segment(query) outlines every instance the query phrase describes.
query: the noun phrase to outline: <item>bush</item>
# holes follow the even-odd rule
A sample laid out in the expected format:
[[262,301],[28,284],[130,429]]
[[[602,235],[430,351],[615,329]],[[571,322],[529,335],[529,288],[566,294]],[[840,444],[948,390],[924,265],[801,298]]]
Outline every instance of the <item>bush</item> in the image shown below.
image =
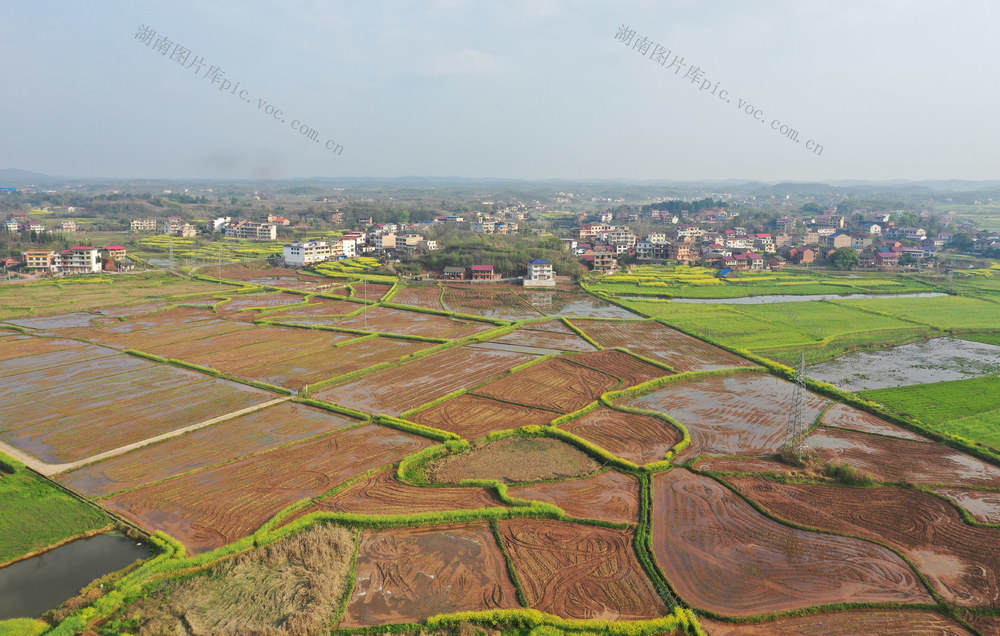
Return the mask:
[[846,485],[855,486],[870,486],[876,484],[877,480],[871,474],[846,464],[824,463],[824,472],[825,475]]

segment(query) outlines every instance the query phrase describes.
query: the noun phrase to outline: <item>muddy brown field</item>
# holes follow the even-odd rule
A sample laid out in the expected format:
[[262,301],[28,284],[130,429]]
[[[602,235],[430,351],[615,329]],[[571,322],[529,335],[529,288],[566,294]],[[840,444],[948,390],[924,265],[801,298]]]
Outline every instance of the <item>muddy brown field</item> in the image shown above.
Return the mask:
[[431,338],[457,339],[495,328],[495,325],[484,322],[456,320],[450,317],[384,307],[376,307],[365,310],[362,314],[339,320],[331,326],[384,333],[396,333],[413,335]]
[[885,543],[907,555],[944,598],[959,605],[995,607],[1000,604],[1000,529],[974,527],[965,524],[952,505],[933,495],[914,490],[895,488],[867,488],[860,495],[857,489],[831,485],[783,484],[758,478],[728,478],[737,489],[780,518],[815,528],[840,532]]
[[612,349],[607,350],[597,351],[572,355],[568,358],[577,363],[616,377],[622,380],[622,388],[634,386],[672,373],[660,367],[648,363],[627,353]]
[[769,519],[715,480],[678,468],[654,476],[653,548],[658,563],[680,596],[692,606],[734,616],[746,616],[842,602],[879,602],[932,603],[932,598],[908,563],[892,551],[864,540],[805,531],[786,526]]
[[524,519],[500,521],[500,533],[525,592],[529,607],[568,618],[581,619],[630,620],[657,618],[670,612],[643,571],[633,549],[633,532],[556,521]]
[[450,399],[416,414],[408,418],[413,422],[456,433],[465,439],[476,440],[492,432],[527,425],[545,425],[559,415],[555,413],[497,401],[492,399],[467,394]]
[[556,482],[510,487],[509,494],[514,497],[530,500],[537,500],[551,503],[561,508],[570,516],[583,519],[597,519],[617,523],[638,523],[639,507],[639,484],[637,479],[633,476],[609,470],[594,476]]
[[398,415],[463,388],[468,388],[501,375],[510,369],[534,358],[530,355],[507,351],[498,351],[459,347],[451,349],[393,368],[370,374],[359,379],[334,386],[317,393],[314,397],[366,412]]
[[385,515],[406,514],[451,510],[457,510],[505,506],[492,491],[479,487],[418,487],[402,483],[398,479],[394,468],[363,479],[328,498],[319,500],[304,513],[319,511]]
[[402,622],[421,621],[432,615],[459,611],[518,608],[516,592],[509,578],[504,560],[489,526],[484,523],[426,528],[405,528],[381,531],[365,531],[362,536],[358,556],[356,583],[344,617],[337,627],[352,628]]
[[847,464],[871,474],[881,480],[889,482],[906,482],[918,484],[941,484],[977,487],[995,487],[1000,481],[1000,468],[940,444],[887,437],[845,430],[820,427],[806,439],[806,443],[817,451],[819,458],[824,461]]
[[982,523],[996,524],[1000,525],[1000,492],[980,491],[952,488],[938,488],[937,492],[947,497],[966,510]]
[[629,413],[602,406],[587,414],[560,427],[611,452],[612,454],[640,465],[663,460],[667,452],[682,439],[682,433],[667,421],[656,417]]
[[844,428],[905,439],[921,441],[930,441],[924,437],[865,412],[838,402],[832,406],[823,414],[822,423],[827,426]]
[[89,496],[101,496],[163,479],[208,466],[229,461],[278,446],[347,427],[360,424],[360,422],[327,411],[293,403],[283,403],[228,420],[173,438],[94,463],[61,475],[57,479],[68,486]]
[[430,440],[373,425],[333,433],[317,439],[279,448],[265,453],[114,496],[104,502],[107,507],[148,530],[164,530],[184,543],[192,553],[200,553],[225,545],[251,533],[282,509],[297,501],[322,494],[350,478],[373,468],[393,463],[429,445]]
[[580,365],[563,358],[553,358],[531,366],[521,371],[476,389],[475,394],[561,413],[575,411],[592,402],[602,394],[618,387],[621,383],[618,379],[607,374]]
[[[691,433],[692,443],[682,455],[686,458],[704,454],[766,456],[775,454],[786,441],[787,424],[795,385],[766,374],[752,372],[709,377],[672,383],[643,396],[620,401],[622,405],[667,413],[686,426]],[[829,400],[806,392],[802,409],[803,421],[807,423],[814,421]]]
[[726,351],[654,321],[613,321],[577,320],[573,323],[606,348],[623,347],[643,356],[667,364],[679,372],[712,370],[732,367],[753,366],[750,362]]

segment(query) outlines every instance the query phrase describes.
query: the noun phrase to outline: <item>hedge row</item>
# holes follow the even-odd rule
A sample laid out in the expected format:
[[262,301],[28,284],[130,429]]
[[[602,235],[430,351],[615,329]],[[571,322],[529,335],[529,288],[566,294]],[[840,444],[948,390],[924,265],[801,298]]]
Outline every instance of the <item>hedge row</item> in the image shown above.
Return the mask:
[[470,623],[497,628],[502,626],[528,630],[548,626],[563,630],[575,632],[597,633],[609,636],[651,636],[681,630],[694,636],[704,636],[705,632],[701,628],[694,613],[689,610],[677,607],[669,616],[658,619],[626,622],[602,620],[568,619],[532,609],[519,609],[471,611],[432,616],[425,623],[430,630],[443,630],[457,627],[463,623]]
[[375,423],[436,440],[441,442],[460,439],[460,436],[454,433],[440,429],[419,424],[402,419],[386,415],[379,415],[372,419]]

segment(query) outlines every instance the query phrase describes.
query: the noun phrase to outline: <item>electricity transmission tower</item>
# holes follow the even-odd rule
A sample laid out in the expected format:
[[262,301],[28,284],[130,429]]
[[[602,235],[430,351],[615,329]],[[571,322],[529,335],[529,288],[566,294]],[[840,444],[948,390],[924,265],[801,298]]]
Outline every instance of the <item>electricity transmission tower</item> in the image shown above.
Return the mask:
[[802,458],[804,451],[804,438],[808,423],[804,422],[805,412],[804,405],[806,394],[804,352],[800,358],[800,363],[797,370],[790,409],[785,432],[785,451],[794,458]]

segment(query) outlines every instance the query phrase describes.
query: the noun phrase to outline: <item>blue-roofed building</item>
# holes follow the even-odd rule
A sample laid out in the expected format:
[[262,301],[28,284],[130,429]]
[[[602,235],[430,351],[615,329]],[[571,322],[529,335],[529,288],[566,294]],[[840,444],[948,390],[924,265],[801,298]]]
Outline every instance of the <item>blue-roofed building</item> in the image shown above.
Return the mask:
[[534,259],[528,263],[527,274],[522,282],[525,287],[554,287],[556,283],[552,263],[543,259]]

